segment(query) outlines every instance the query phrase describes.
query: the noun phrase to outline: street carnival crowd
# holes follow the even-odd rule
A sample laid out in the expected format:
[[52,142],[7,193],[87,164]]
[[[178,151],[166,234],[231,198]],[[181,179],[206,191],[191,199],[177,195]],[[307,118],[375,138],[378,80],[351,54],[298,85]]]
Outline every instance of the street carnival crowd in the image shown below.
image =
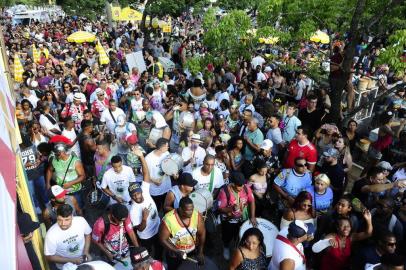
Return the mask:
[[[218,66],[210,64],[202,74],[192,74],[184,67],[188,57],[207,53],[202,41],[201,18],[185,14],[174,21],[171,36],[158,33],[144,45],[144,34],[132,23],[119,24],[109,31],[107,23],[69,17],[52,22],[13,26],[7,20],[3,29],[10,70],[14,70],[14,56],[18,54],[24,69],[23,82],[16,84],[16,114],[22,138],[20,154],[25,166],[29,190],[40,222],[45,224],[44,256],[52,269],[211,269],[323,269],[333,270],[362,269],[404,269],[406,209],[406,173],[405,88],[401,88],[376,104],[373,116],[378,133],[367,149],[363,149],[369,132],[361,131],[362,122],[351,120],[342,127],[331,123],[329,90],[306,76],[308,62],[330,46],[304,41],[297,52],[270,47],[271,62],[259,51],[249,59],[241,59],[236,63],[225,62]],[[380,94],[398,80],[386,65],[379,66],[374,62],[385,45],[383,41],[370,46],[364,42],[357,47],[352,80],[345,88],[351,104],[358,81],[365,75],[378,77]],[[19,209],[18,224],[34,269],[41,269],[31,243],[32,234],[40,225]],[[95,43],[67,42],[67,36],[79,30],[95,33],[110,59],[109,64],[100,65]],[[346,36],[330,35],[334,38],[329,75],[330,79],[340,77]],[[142,50],[146,71],[128,67],[125,54]],[[165,71],[159,57],[169,57],[176,65],[173,71]],[[362,175],[354,177],[355,163],[364,158]],[[300,67],[302,71],[286,70],[286,63]],[[33,44],[41,56],[34,61]]]

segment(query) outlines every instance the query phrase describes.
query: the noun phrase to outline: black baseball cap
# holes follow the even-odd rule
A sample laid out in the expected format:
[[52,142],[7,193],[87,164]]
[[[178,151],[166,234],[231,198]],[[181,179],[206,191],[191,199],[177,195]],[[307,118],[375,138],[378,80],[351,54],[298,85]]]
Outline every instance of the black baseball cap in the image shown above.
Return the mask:
[[148,250],[144,247],[130,247],[130,253],[131,263],[134,265],[145,262],[152,259],[148,252]]
[[142,192],[142,183],[140,182],[134,182],[136,183],[131,183],[128,188],[128,189],[130,196],[137,192]]
[[197,180],[193,179],[193,176],[189,173],[183,173],[179,176],[178,183],[180,185],[184,185],[192,187],[194,187],[198,182]]

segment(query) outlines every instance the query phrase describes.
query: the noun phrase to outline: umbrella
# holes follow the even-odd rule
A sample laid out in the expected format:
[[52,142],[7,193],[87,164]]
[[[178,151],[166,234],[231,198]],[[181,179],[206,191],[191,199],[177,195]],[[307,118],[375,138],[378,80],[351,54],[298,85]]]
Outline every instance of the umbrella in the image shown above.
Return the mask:
[[16,52],[14,59],[14,77],[15,81],[20,83],[23,82],[23,78],[22,75],[24,71],[23,67],[20,61],[18,54]]
[[107,54],[104,49],[101,45],[99,39],[97,42],[96,49],[97,53],[98,51],[99,57],[99,62],[101,65],[108,64],[110,61],[107,55]]
[[311,41],[324,44],[328,44],[330,41],[330,39],[327,33],[323,32],[319,30],[318,30],[310,37],[310,41]]
[[129,8],[131,7],[126,7],[121,10],[121,12],[120,17],[119,15],[120,20],[125,21],[141,21],[142,19],[142,13],[139,12],[139,11]]
[[67,37],[68,42],[82,43],[87,42],[94,42],[96,38],[97,37],[93,34],[88,32],[82,31],[78,31]]
[[38,50],[36,49],[35,44],[32,44],[32,49],[33,59],[34,63],[38,63],[40,60],[40,55]]

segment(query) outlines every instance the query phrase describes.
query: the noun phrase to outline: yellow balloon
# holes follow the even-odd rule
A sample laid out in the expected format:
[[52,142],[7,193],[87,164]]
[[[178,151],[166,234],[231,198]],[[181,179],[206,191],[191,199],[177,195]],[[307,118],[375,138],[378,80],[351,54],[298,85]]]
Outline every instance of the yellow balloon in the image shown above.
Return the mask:
[[152,26],[153,28],[157,28],[159,26],[159,22],[158,18],[154,18],[152,21]]

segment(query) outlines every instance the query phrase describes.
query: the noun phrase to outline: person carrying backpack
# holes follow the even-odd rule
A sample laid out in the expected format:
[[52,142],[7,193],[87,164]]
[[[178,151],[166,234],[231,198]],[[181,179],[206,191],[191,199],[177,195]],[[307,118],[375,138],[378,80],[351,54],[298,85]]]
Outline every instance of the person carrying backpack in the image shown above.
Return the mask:
[[126,235],[131,239],[132,245],[135,246],[139,246],[137,239],[133,230],[127,207],[122,204],[116,203],[111,206],[109,212],[104,214],[97,219],[93,227],[92,236],[92,241],[103,253],[111,263],[115,259],[123,260],[129,256],[129,244]]
[[242,223],[249,219],[255,228],[257,224],[255,213],[255,200],[251,189],[247,183],[247,181],[242,173],[234,171],[229,175],[230,184],[225,185],[221,188],[217,199],[218,211],[221,215],[222,223],[222,238],[224,245],[223,255],[225,259],[230,259],[230,251],[229,247],[230,243],[235,236],[239,234],[239,230]]

